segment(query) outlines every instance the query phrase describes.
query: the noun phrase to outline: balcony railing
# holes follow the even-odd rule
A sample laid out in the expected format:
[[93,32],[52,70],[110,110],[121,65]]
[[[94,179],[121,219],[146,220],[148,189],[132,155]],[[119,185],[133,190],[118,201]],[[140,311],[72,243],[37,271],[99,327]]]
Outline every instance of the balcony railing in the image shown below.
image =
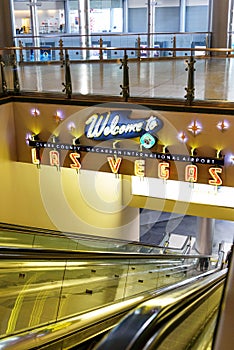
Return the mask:
[[[21,47],[24,54],[19,60],[23,59],[28,62],[37,61],[56,61],[60,60],[60,53],[55,47],[70,47],[70,61],[85,60],[111,60],[123,58],[123,50],[126,49],[128,54],[129,59],[132,58],[158,57],[185,56],[191,54],[187,48],[210,48],[210,40],[211,34],[208,32],[196,32],[180,33],[154,33],[150,34],[144,33],[139,33],[117,34],[109,33],[93,34],[89,36],[65,34],[47,34],[36,37],[26,34],[22,35],[18,35],[14,38],[15,42],[15,46]],[[32,51],[28,48],[37,46],[41,48],[39,55],[34,51]],[[146,48],[151,48],[156,50],[147,51]]]
[[[226,103],[234,101],[233,76],[234,72],[233,65],[233,49],[224,48],[218,49],[209,47],[209,34],[205,33],[169,34],[164,33],[153,36],[154,41],[161,35],[168,37],[167,44],[150,46],[142,44],[148,39],[146,35],[119,35],[93,36],[89,38],[90,44],[86,46],[75,46],[75,39],[77,45],[85,39],[78,36],[41,36],[37,42],[39,46],[32,46],[32,37],[24,36],[24,40],[18,35],[16,47],[0,48],[0,94],[4,96],[11,94],[19,94],[28,92],[61,94],[70,99],[76,95],[80,97],[89,95],[106,96],[119,99],[127,102],[130,98],[139,99],[143,98],[155,99],[176,100],[191,106],[196,101],[210,101]],[[111,43],[117,39],[120,46],[105,46],[105,40],[111,36]],[[183,39],[187,46],[177,44]],[[97,41],[97,45],[93,45],[94,37]],[[160,42],[164,39],[160,37]],[[71,46],[66,45],[70,42]]]

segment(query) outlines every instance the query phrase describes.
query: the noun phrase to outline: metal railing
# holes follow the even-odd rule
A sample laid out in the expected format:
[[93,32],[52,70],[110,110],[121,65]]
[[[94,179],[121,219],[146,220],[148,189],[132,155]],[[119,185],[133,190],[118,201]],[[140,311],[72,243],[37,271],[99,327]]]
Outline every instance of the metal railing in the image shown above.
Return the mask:
[[[35,60],[45,61],[50,60],[59,60],[59,52],[53,49],[57,47],[70,47],[75,49],[70,51],[70,57],[71,61],[76,60],[91,60],[98,59],[103,60],[123,58],[123,50],[128,48],[128,54],[129,58],[160,57],[164,57],[171,56],[175,57],[178,55],[186,56],[190,52],[186,48],[210,48],[211,36],[210,32],[157,32],[153,33],[93,33],[89,36],[76,34],[54,34],[40,35],[36,37],[27,34],[14,36],[15,45],[21,48],[21,54],[26,48],[41,45],[41,54],[28,51],[24,56],[18,61],[22,61],[22,58],[26,61]],[[83,42],[90,46],[90,50],[83,50],[84,47]],[[146,51],[151,45],[156,51]],[[180,53],[175,49],[181,49]],[[109,48],[114,48],[114,50],[109,50]]]
[[[111,63],[103,60],[103,47],[64,47],[61,43],[59,47],[48,48],[34,47],[13,47],[0,49],[1,83],[0,93],[4,96],[11,94],[17,95],[23,92],[42,92],[65,93],[66,98],[70,99],[76,95],[80,97],[84,95],[121,96],[124,102],[128,102],[130,98],[152,98],[178,100],[191,107],[195,99],[199,101],[206,100],[233,102],[232,92],[229,99],[225,94],[229,94],[222,87],[228,85],[225,80],[232,79],[230,74],[227,78],[227,69],[232,69],[227,60],[232,59],[233,49],[187,48],[188,55],[180,57],[180,59],[174,60],[177,53],[184,53],[184,48],[144,48],[148,58],[142,59],[139,55],[140,49],[135,47],[121,48],[106,47],[105,51],[110,52],[121,50],[123,55],[120,60]],[[93,74],[88,71],[83,75],[83,79],[77,77],[77,69],[84,72],[84,61],[75,62],[69,59],[73,52],[78,50],[85,53],[98,50],[100,55],[97,61],[85,61],[89,66]],[[28,52],[40,55],[42,51],[48,55],[51,50],[57,52],[59,59],[51,66],[52,60],[47,60],[42,66],[39,60],[28,65],[23,58]],[[106,88],[99,89],[83,90],[94,77],[94,72],[99,74],[100,84],[109,78],[109,82]],[[162,60],[154,53],[163,51],[173,53],[169,59]],[[198,96],[200,94],[199,85],[201,79],[207,87],[203,98]],[[219,74],[218,82],[212,74],[212,70],[206,66],[218,65],[215,73]],[[220,94],[214,93],[219,88],[213,89],[213,80],[220,85]],[[134,60],[129,59],[129,53],[134,51],[138,58]],[[149,77],[148,82],[141,72],[147,70]],[[210,86],[203,81],[209,77],[211,81]],[[147,85],[146,91],[142,91],[142,87]],[[91,87],[100,85],[91,83]],[[182,86],[178,93],[178,84]],[[172,90],[171,97],[168,96],[171,88]],[[90,67],[95,64],[99,64],[94,68]],[[167,95],[159,91],[167,91]],[[110,72],[105,74],[105,68]],[[158,68],[158,75],[154,73]],[[34,80],[31,74],[36,75]],[[116,72],[121,68],[121,72]],[[114,80],[110,77],[114,75]],[[165,74],[161,73],[163,69]],[[47,78],[50,73],[50,79]],[[225,69],[222,67],[226,64]]]
[[92,235],[75,233],[69,232],[62,232],[54,230],[17,225],[13,225],[4,223],[0,223],[0,247],[17,248],[26,248],[53,249],[65,251],[73,250],[71,251],[113,252],[156,254],[166,253],[179,254],[183,254],[190,253],[184,249],[191,246],[190,237],[185,237],[185,242],[183,246],[179,248],[173,248],[168,244],[155,245],[142,242],[138,242],[104,237],[96,237]]

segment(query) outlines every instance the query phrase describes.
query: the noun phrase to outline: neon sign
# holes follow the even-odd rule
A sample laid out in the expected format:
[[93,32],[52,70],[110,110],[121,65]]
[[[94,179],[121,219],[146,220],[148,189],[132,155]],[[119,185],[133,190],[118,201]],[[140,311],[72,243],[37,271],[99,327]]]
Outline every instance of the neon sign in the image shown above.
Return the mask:
[[154,135],[162,128],[163,124],[161,120],[157,117],[152,115],[147,119],[130,119],[129,117],[132,111],[130,110],[124,110],[118,111],[112,111],[99,114],[100,113],[95,113],[89,117],[85,124],[86,124],[84,133],[88,139],[96,140],[98,141],[111,139],[115,138],[132,138],[139,137],[146,133],[152,134]]
[[49,154],[50,161],[50,165],[53,166],[59,167],[60,165],[60,163],[59,152],[54,150],[52,151],[50,151]]
[[81,165],[79,161],[80,155],[79,153],[73,152],[69,154],[70,158],[73,162],[74,163],[70,164],[70,167],[73,169],[79,170],[81,169]]
[[168,154],[161,152],[152,152],[147,150],[143,151],[139,151],[128,149],[117,149],[109,147],[90,146],[50,142],[29,140],[28,144],[32,147],[38,149],[49,149],[63,151],[79,152],[84,152],[102,154],[119,156],[124,157],[131,157],[149,159],[154,159],[166,161],[181,162],[187,162],[195,164],[200,164],[215,165],[224,166],[224,158],[201,157],[197,156],[186,155],[176,154]]
[[170,179],[170,165],[169,161],[189,162],[194,164],[186,164],[184,171],[184,181],[195,183],[198,181],[198,166],[195,164],[210,165],[208,171],[210,178],[207,182],[211,185],[218,186],[222,186],[222,180],[221,176],[223,169],[219,166],[224,165],[224,159],[211,158],[205,157],[194,157],[187,155],[177,155],[161,153],[143,152],[135,151],[131,150],[117,149],[76,145],[63,144],[49,143],[41,141],[34,141],[30,140],[28,145],[32,146],[32,163],[37,165],[40,164],[40,149],[43,148],[53,149],[49,151],[49,161],[51,166],[60,166],[60,156],[59,152],[63,150],[69,153],[69,157],[71,161],[69,167],[78,171],[82,168],[81,159],[81,152],[88,152],[101,154],[106,156],[105,160],[109,165],[110,171],[115,174],[119,173],[121,164],[124,159],[124,156],[139,158],[133,160],[134,166],[133,175],[140,177],[146,176],[146,158],[158,160],[154,176],[164,180]]
[[187,165],[185,171],[185,181],[190,182],[195,182],[193,183],[197,182],[198,174],[197,166],[195,165]]
[[140,139],[140,141],[141,145],[145,148],[152,148],[156,142],[155,136],[154,138],[151,134],[147,133],[143,135],[142,135]]
[[112,173],[117,174],[122,160],[122,158],[108,157],[107,156],[107,160],[111,169]]

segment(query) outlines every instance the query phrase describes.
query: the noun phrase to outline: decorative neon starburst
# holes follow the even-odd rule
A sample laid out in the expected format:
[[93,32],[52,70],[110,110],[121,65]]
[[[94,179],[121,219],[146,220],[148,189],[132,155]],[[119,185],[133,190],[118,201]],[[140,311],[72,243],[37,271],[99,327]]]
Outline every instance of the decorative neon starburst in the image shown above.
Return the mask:
[[33,139],[32,138],[32,134],[31,133],[27,133],[25,138],[26,142],[26,144],[29,144],[29,140]]
[[234,154],[230,154],[228,157],[228,161],[233,165],[234,165]]
[[70,122],[67,126],[69,131],[72,133],[75,131],[76,127],[74,122]]
[[194,120],[188,127],[188,131],[189,131],[195,136],[199,134],[202,130],[202,126],[201,125],[198,121]]
[[62,121],[63,117],[62,116],[61,111],[56,111],[55,115],[53,117],[56,123],[56,124],[60,124]]
[[230,125],[228,121],[226,120],[221,120],[223,121],[219,121],[217,125],[217,127],[220,131],[224,131],[228,129]]
[[180,132],[178,135],[179,142],[180,140],[182,143],[186,143],[188,139],[188,138],[184,132]]
[[40,115],[40,111],[37,109],[35,108],[31,110],[31,115],[34,117],[38,117]]

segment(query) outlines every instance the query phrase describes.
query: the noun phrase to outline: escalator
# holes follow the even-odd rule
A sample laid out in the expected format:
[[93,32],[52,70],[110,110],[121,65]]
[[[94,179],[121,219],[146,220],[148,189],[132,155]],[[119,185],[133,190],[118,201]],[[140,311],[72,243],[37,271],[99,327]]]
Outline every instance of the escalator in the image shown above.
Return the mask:
[[203,276],[195,279],[189,284],[184,284],[178,283],[175,288],[164,292],[163,294],[143,303],[123,318],[120,323],[109,332],[107,336],[96,345],[92,350],[109,350],[113,348],[116,350],[165,350],[169,349],[178,350],[184,349],[191,350],[211,350],[215,328],[226,276],[227,270],[222,270],[214,273],[210,271]]
[[[1,270],[0,289],[0,349],[57,349],[68,349],[78,346],[97,335],[108,331],[112,328],[129,312],[143,302],[159,295],[176,283],[188,283],[189,279],[198,277],[202,274],[198,269],[199,255],[161,254],[149,254],[141,253],[68,251],[32,248],[16,248],[2,247],[0,251],[0,266]],[[220,268],[212,268],[212,273]]]

